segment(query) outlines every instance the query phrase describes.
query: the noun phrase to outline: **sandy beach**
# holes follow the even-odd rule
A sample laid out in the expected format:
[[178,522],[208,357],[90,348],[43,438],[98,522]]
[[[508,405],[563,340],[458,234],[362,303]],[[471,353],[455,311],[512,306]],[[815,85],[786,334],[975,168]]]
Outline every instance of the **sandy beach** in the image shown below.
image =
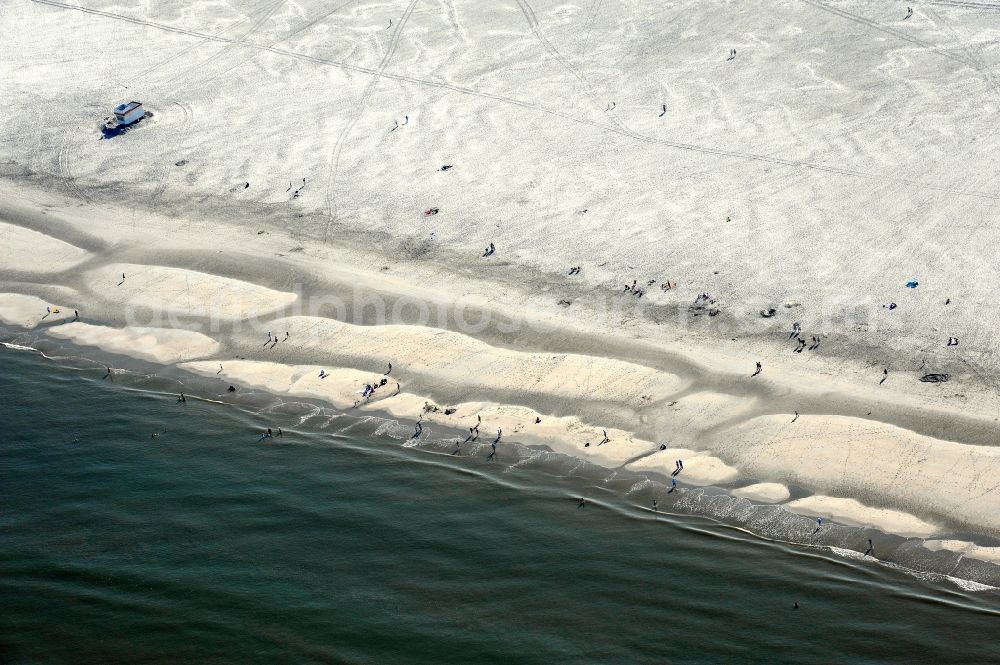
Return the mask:
[[[996,111],[994,16],[959,6],[922,7],[910,18],[859,2],[754,3],[710,11],[693,2],[593,9],[579,4],[382,3],[332,9],[317,1],[253,6],[165,3],[144,13],[97,1],[22,0],[0,10],[0,58],[10,65],[18,91],[0,111],[0,321],[19,335],[39,335],[264,390],[451,432],[479,424],[482,440],[502,439],[669,481],[674,472],[682,490],[709,486],[812,518],[931,540],[936,547],[995,562],[996,551],[969,541],[968,533],[1000,538],[1000,400],[995,301]],[[153,114],[120,136],[103,140],[97,125],[116,102],[135,97]]]

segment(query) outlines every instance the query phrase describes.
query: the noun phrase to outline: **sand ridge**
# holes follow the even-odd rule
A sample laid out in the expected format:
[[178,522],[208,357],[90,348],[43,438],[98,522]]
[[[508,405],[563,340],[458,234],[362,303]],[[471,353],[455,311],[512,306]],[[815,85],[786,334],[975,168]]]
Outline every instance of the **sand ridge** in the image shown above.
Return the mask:
[[875,508],[866,506],[854,499],[832,497],[820,495],[812,495],[783,504],[786,509],[802,515],[823,517],[827,520],[854,526],[869,526],[906,537],[917,537],[926,538],[938,532],[940,527],[900,511]]
[[123,307],[143,307],[166,314],[211,317],[222,319],[247,319],[277,311],[297,301],[297,294],[277,291],[244,281],[186,269],[155,265],[143,265],[115,263],[89,271],[86,276],[86,284],[92,290],[99,293],[108,301]]
[[270,362],[220,359],[181,363],[181,368],[206,376],[216,376],[244,387],[260,388],[293,396],[322,399],[341,409],[356,409],[362,413],[372,411],[383,412],[402,421],[418,420],[460,430],[479,425],[479,443],[492,441],[500,431],[506,439],[533,446],[543,446],[555,452],[583,458],[607,468],[618,468],[637,456],[644,458],[629,467],[669,475],[674,464],[664,462],[667,455],[686,455],[685,475],[679,479],[686,484],[704,485],[725,482],[736,476],[736,471],[710,455],[689,450],[673,449],[661,456],[645,458],[658,448],[656,444],[638,439],[626,431],[585,423],[577,417],[542,414],[527,407],[483,402],[461,402],[439,406],[425,398],[397,388],[397,379],[386,374],[387,385],[378,388],[371,399],[364,399],[362,392],[365,385],[377,385],[383,375],[351,369],[315,366],[293,366]]
[[38,273],[56,273],[72,267],[84,261],[90,256],[89,252],[51,236],[29,229],[0,221],[0,263],[4,270],[24,271]]
[[731,490],[731,493],[735,496],[745,498],[755,502],[772,504],[785,502],[790,496],[788,488],[784,485],[780,483],[756,483]]
[[28,329],[32,329],[43,323],[56,323],[70,321],[75,317],[73,308],[59,305],[54,305],[34,296],[15,293],[0,293],[0,322]]
[[204,334],[193,331],[173,329],[138,327],[115,328],[78,322],[72,322],[61,326],[50,328],[47,332],[50,336],[71,341],[76,344],[86,346],[95,346],[106,352],[125,355],[162,364],[170,364],[185,360],[216,354],[219,349],[219,343]]

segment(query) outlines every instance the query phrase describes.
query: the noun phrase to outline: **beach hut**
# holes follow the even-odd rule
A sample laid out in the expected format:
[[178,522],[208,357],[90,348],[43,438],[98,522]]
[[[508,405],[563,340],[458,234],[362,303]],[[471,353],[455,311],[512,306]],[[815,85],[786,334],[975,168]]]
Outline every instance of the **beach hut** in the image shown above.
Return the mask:
[[120,104],[114,108],[114,113],[118,126],[130,124],[144,117],[145,111],[141,102],[134,101]]

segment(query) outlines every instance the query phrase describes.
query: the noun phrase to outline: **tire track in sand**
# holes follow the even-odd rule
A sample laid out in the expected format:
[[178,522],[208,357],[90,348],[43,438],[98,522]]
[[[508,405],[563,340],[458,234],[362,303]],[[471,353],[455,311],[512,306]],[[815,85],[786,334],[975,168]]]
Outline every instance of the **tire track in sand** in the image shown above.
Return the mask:
[[343,146],[348,136],[363,114],[364,109],[374,90],[381,79],[397,47],[406,23],[413,12],[418,0],[411,0],[404,12],[394,31],[384,55],[355,108],[353,117],[340,134],[334,148],[331,168],[329,173],[327,187],[328,218],[323,232],[323,242],[327,242],[330,225],[336,220],[337,212],[337,204],[335,189]]
[[72,173],[70,162],[70,147],[68,141],[64,141],[59,147],[58,156],[58,163],[59,173],[62,179],[72,191],[74,195],[86,203],[92,202],[92,199],[84,193],[83,189],[78,185],[75,178]]
[[[614,133],[640,141],[704,154],[750,161],[755,161],[788,167],[826,172],[880,183],[895,183],[904,186],[990,200],[1000,200],[1000,194],[966,189],[956,189],[908,178],[901,178],[817,163],[687,143],[643,135],[620,126],[604,124],[595,120],[579,117],[567,112],[499,94],[482,91],[442,81],[428,80],[404,74],[392,74],[370,68],[273,47],[248,44],[253,47],[294,59],[437,89],[445,89],[463,94],[496,101],[550,115],[603,131]],[[33,2],[129,22],[134,24],[216,41],[231,43],[235,40],[205,34],[103,11],[89,9],[52,0],[30,0]]]
[[901,40],[920,46],[937,54],[978,70],[977,64],[967,58],[949,52],[931,43],[909,35],[902,31],[887,26],[867,18],[826,4],[817,0],[800,0],[807,4],[850,21],[867,26],[879,31],[893,36]]
[[[543,34],[538,20],[532,8],[526,0],[516,0],[517,3],[526,19],[530,29],[537,39],[549,53],[564,69],[575,77],[583,87],[585,92],[597,109],[601,110],[600,101],[587,79],[574,67],[568,61]],[[609,116],[612,123],[624,130],[629,131],[617,118]]]
[[[183,134],[187,126],[191,121],[194,115],[193,108],[186,102],[175,100],[171,104],[179,109],[182,115],[180,120],[174,131],[178,134]],[[158,177],[156,186],[151,194],[151,202],[155,203],[159,200],[167,187],[167,183],[172,172],[170,161],[161,169],[161,175]]]

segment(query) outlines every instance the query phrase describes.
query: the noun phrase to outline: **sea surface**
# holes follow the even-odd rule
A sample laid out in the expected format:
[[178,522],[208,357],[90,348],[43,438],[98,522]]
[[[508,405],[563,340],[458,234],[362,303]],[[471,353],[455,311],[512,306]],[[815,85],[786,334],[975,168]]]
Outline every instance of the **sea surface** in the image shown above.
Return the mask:
[[[1000,593],[985,586],[908,570],[834,547],[797,545],[755,536],[733,524],[669,510],[671,497],[661,496],[660,512],[650,510],[648,486],[637,490],[570,464],[545,463],[500,444],[497,463],[486,463],[485,448],[454,449],[454,442],[412,445],[409,428],[293,404],[269,403],[245,396],[218,399],[206,387],[134,371],[103,379],[105,368],[75,359],[49,358],[31,350],[2,347],[0,351],[4,436],[0,445],[0,663],[1000,663]],[[281,426],[282,436],[260,441],[261,430]],[[177,386],[194,391],[183,404],[176,401]]]

